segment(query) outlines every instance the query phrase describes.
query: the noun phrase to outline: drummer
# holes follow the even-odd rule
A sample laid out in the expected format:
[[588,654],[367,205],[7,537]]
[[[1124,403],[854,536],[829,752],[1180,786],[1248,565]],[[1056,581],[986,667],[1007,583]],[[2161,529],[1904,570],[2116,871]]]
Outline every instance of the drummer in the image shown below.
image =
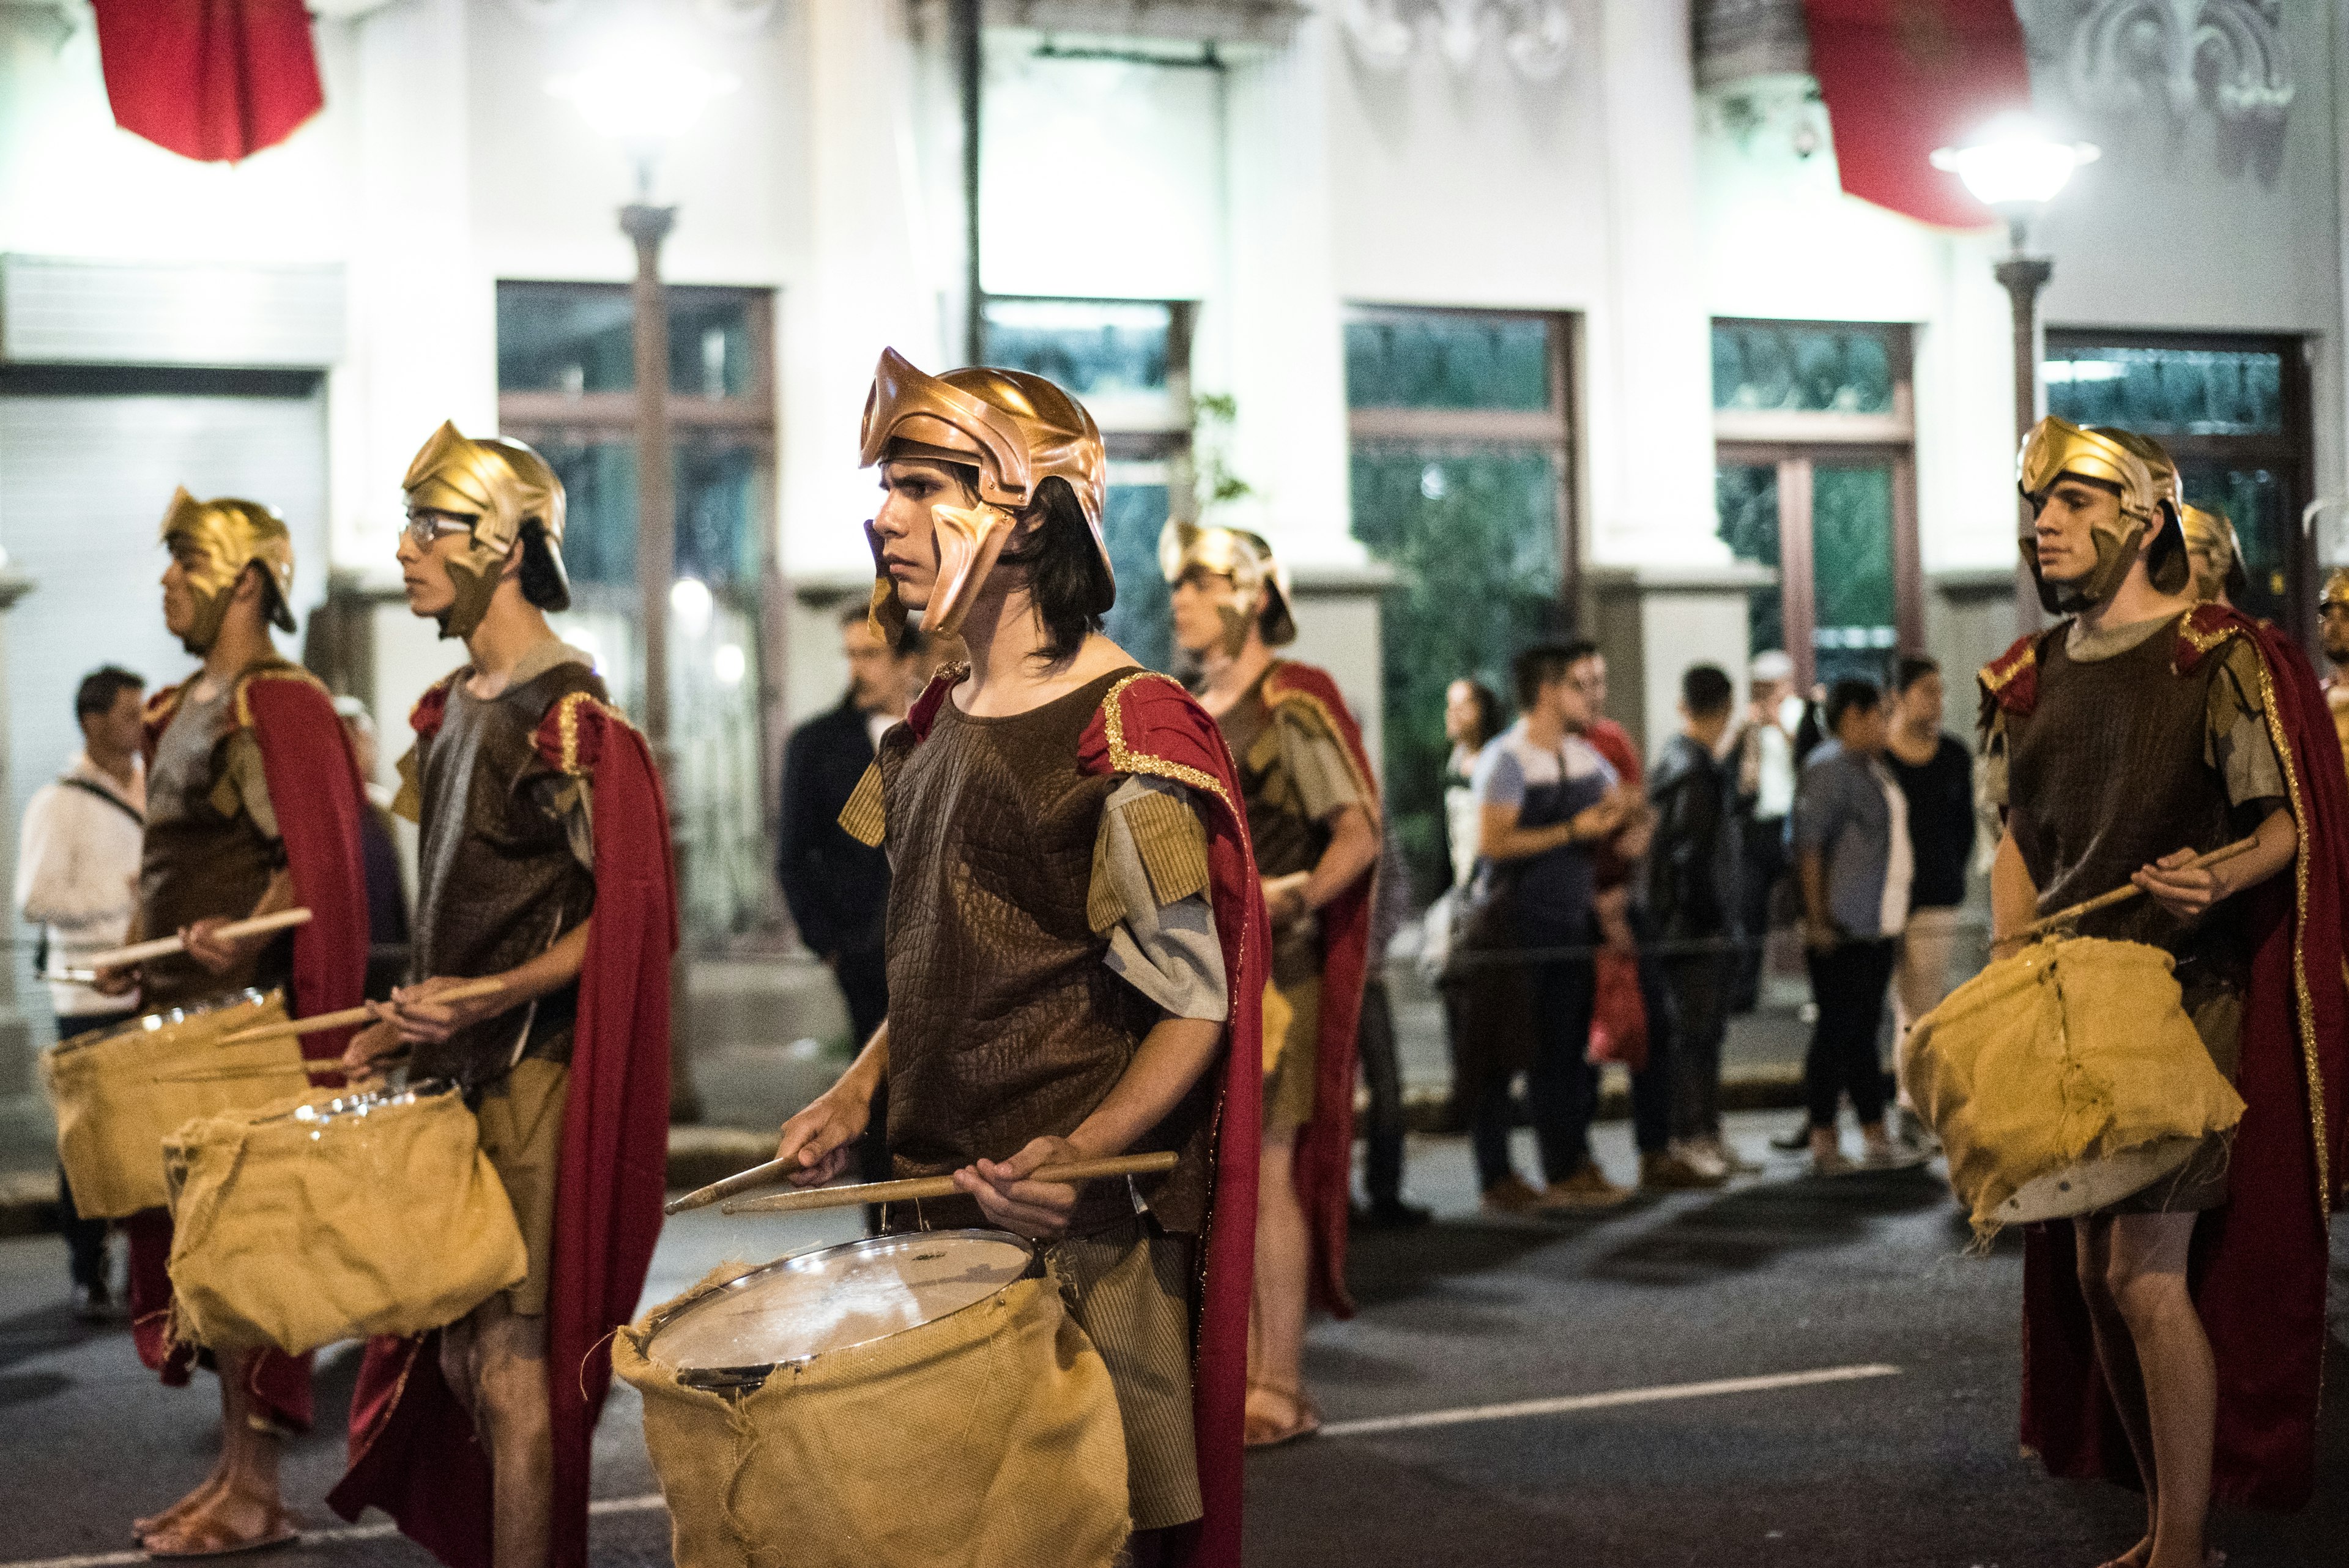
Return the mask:
[[[836,1085],[782,1127],[778,1158],[798,1158],[802,1185],[829,1180],[846,1168],[876,1086],[888,1084],[890,1150],[899,1177],[952,1174],[968,1199],[890,1208],[892,1230],[983,1224],[1041,1240],[1071,1312],[1107,1363],[1126,1431],[1134,1562],[1238,1563],[1239,1454],[1261,1065],[1262,912],[1233,769],[1214,722],[1174,680],[1147,673],[1099,629],[1115,590],[1102,529],[1106,457],[1093,420],[1059,386],[1023,372],[976,368],[929,377],[890,349],[883,354],[864,413],[862,462],[881,466],[882,504],[866,532],[876,565],[872,618],[893,643],[913,612],[929,634],[960,631],[970,657],[935,677],[843,812],[843,826],[893,857],[886,949],[891,1014]],[[1175,1169],[1148,1180],[1077,1188],[1027,1179],[1045,1163],[1164,1148],[1181,1152]]]
[[[584,1559],[590,1433],[610,1374],[609,1356],[589,1352],[633,1313],[659,1224],[667,1104],[667,972],[676,929],[658,787],[643,739],[613,709],[589,655],[559,640],[545,617],[570,605],[563,558],[564,489],[543,457],[516,441],[469,439],[445,422],[416,457],[405,480],[409,521],[397,550],[410,610],[465,644],[469,661],[426,691],[410,717],[417,736],[396,805],[421,826],[413,984],[397,990],[346,1057],[355,1074],[409,1049],[410,1077],[455,1081],[476,1113],[481,1144],[512,1201],[530,1256],[527,1277],[433,1336],[371,1344],[353,1408],[355,1465],[330,1501],[348,1518],[373,1502],[437,1551],[454,1530],[491,1544],[496,1568]],[[457,1409],[431,1386],[445,1382],[470,1413],[480,1448],[447,1418]],[[492,976],[502,987],[462,1001],[438,1000],[452,985]],[[489,1518],[469,1517],[466,1500],[487,1496]],[[460,1473],[486,1453],[488,1475]]]
[[[2185,1006],[2204,1044],[2249,1104],[2230,1147],[2214,1138],[2178,1176],[2075,1220],[2066,1232],[2033,1226],[2028,1239],[2023,1439],[2058,1475],[2141,1478],[2148,1503],[2147,1535],[2116,1561],[2132,1568],[2202,1568],[2210,1499],[2295,1507],[2309,1490],[2327,1277],[2323,1206],[2341,1099],[2342,897],[2349,883],[2348,807],[2323,698],[2303,657],[2273,628],[2195,597],[2173,462],[2158,443],[2125,430],[2085,430],[2052,417],[2033,429],[2020,453],[2021,488],[2036,518],[2019,545],[2055,626],[2020,641],[1982,672],[1986,790],[2004,816],[1992,874],[1993,924],[2003,951],[2033,919],[2132,881],[2148,895],[2081,919],[2080,935],[2151,943],[2172,953]],[[2253,848],[2204,870],[2184,868],[2190,857],[2248,836]],[[2105,1445],[2106,1409],[2117,1416],[2126,1450]],[[2313,1132],[2310,1089],[2323,1088]],[[2299,856],[2303,875],[2274,881]]]
[[[178,932],[186,951],[99,975],[96,989],[116,995],[136,989],[149,1012],[191,1004],[247,986],[288,986],[293,1012],[316,1014],[358,1002],[368,946],[358,822],[366,802],[339,722],[324,686],[275,652],[271,627],[292,632],[293,544],[282,518],[256,502],[224,498],[201,503],[180,490],[160,527],[171,558],[161,580],[165,625],[203,664],[193,679],[159,692],[145,705],[148,805],[130,941]],[[154,1557],[204,1555],[261,1547],[295,1537],[277,1481],[280,1438],[311,1423],[310,1361],[264,1349],[219,1356],[223,1418],[221,1457],[208,1480],[168,1510],[133,1523],[139,1542]],[[171,1220],[160,1209],[129,1218],[129,1302],[138,1352],[168,1386],[187,1383],[196,1355],[172,1341],[169,1273]],[[293,933],[227,940],[213,934],[225,921],[300,906],[313,910],[312,921]],[[305,1054],[338,1055],[345,1034],[306,1038]]]

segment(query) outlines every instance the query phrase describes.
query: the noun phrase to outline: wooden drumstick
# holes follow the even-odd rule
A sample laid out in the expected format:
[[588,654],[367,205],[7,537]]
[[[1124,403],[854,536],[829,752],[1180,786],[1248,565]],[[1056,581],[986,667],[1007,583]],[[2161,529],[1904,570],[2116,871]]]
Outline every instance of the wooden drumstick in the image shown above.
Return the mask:
[[768,1161],[666,1201],[663,1208],[664,1216],[669,1216],[710,1205],[742,1191],[779,1181],[794,1170],[802,1168],[802,1162],[796,1155],[791,1158]]
[[[368,1022],[375,1016],[368,1006],[361,1006],[304,1018],[252,1026],[223,1035],[218,1044],[226,1045],[302,1035]],[[497,992],[504,982],[497,977],[488,977],[456,985],[419,1001],[450,1002],[468,1000]]]
[[[957,1196],[962,1192],[950,1176],[812,1189],[727,1203],[720,1211],[724,1214],[795,1212],[856,1205],[906,1201]],[[1173,1168],[1180,1160],[1177,1152],[1163,1152],[1087,1160],[1040,1168],[1024,1179],[1049,1182],[1080,1183],[1094,1179],[1159,1172]]]
[[[2035,920],[2016,932],[2012,938],[1997,939],[2002,941],[2028,941],[2054,930],[2077,922],[2082,918],[2140,895],[2144,890],[2131,882]],[[2176,869],[2204,869],[2243,854],[2255,846],[2258,841],[2256,834],[2199,856]]]
[[[98,953],[84,961],[91,971],[115,969],[184,951],[185,943],[175,934]],[[305,908],[296,908],[227,923],[216,929],[213,934],[218,939],[233,940],[305,924],[313,919],[313,912]]]

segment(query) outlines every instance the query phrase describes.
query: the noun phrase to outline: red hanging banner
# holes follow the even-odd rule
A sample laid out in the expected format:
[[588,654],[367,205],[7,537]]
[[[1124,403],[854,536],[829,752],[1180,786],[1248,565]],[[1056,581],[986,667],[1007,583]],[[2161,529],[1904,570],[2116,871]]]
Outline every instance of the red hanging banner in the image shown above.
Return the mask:
[[2023,32],[2011,0],[1805,0],[1815,73],[1829,112],[1843,190],[1848,193],[1927,223],[1955,228],[1986,227],[1996,216],[1969,194],[1955,174],[1932,168],[1930,155],[1938,148],[1959,145],[1997,115],[2030,109],[2030,83]]
[[113,115],[120,127],[184,157],[202,161],[236,161],[284,140],[324,106],[305,0],[93,0],[105,78]]

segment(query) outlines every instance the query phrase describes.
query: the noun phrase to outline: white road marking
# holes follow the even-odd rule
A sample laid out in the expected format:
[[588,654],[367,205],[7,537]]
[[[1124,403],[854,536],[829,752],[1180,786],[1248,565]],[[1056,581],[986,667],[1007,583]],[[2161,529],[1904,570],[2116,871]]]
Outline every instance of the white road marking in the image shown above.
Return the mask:
[[1321,1428],[1320,1438],[1337,1438],[1458,1425],[1541,1417],[1634,1405],[1778,1390],[1895,1376],[1901,1370],[1890,1365],[1869,1364],[1801,1372],[1647,1387],[1330,1423]]
[[[112,1552],[0,1563],[0,1568],[142,1568],[155,1561],[136,1550]],[[357,1525],[304,1530],[300,1542],[302,1547],[330,1545],[385,1539],[398,1535],[397,1528],[386,1521]],[[591,1501],[588,1511],[591,1516],[653,1511],[665,1508],[664,1499],[657,1493],[624,1498]]]

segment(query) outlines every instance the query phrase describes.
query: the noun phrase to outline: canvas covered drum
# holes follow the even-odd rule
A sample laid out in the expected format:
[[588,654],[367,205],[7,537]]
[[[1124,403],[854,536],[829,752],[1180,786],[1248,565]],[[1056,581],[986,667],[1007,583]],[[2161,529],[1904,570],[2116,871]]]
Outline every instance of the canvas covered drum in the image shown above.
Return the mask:
[[1943,1143],[1953,1187],[1983,1239],[2005,1225],[2074,1216],[2117,1202],[2182,1169],[2208,1137],[2227,1133],[2240,1118],[2245,1104],[2215,1064],[2185,1011],[2168,953],[2148,945],[2090,938],[2045,939],[1989,965],[1912,1027],[1903,1076],[1903,1088]]
[[163,1143],[191,1117],[272,1104],[311,1090],[297,1039],[289,1037],[222,1046],[220,1038],[237,1030],[287,1019],[282,992],[247,990],[200,1004],[145,1015],[60,1043],[42,1054],[42,1074],[57,1116],[59,1151],[79,1213],[87,1219],[115,1219],[166,1205]]
[[527,1253],[505,1191],[479,1144],[476,1119],[451,1085],[437,1085],[418,1089],[308,1097],[254,1114],[225,1114],[191,1121],[166,1145],[175,1226],[170,1269],[182,1337],[211,1347],[274,1346],[295,1355],[339,1340],[418,1334],[452,1323],[496,1292],[523,1281]]
[[646,1438],[673,1521],[673,1551],[678,1568],[1006,1568],[1033,1564],[1110,1564],[1128,1535],[1127,1468],[1122,1427],[1107,1369],[1020,1238],[1001,1231],[967,1230],[885,1236],[819,1249],[750,1270],[730,1264],[615,1336],[615,1370],[643,1393]]

